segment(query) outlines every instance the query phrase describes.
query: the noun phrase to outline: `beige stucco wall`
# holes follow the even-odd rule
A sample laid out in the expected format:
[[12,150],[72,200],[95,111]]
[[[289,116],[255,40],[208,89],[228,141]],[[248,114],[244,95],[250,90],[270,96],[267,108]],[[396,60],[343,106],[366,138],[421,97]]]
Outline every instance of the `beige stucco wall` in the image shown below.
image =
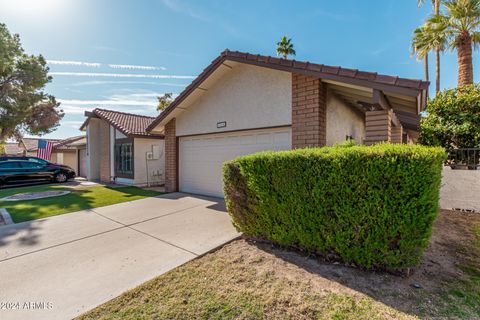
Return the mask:
[[[150,139],[134,138],[134,185],[146,185],[147,181],[153,185],[165,184],[165,149],[164,140],[158,139]],[[146,161],[146,153],[154,150],[153,146],[157,146],[159,151],[159,155],[158,159]],[[148,173],[148,179],[146,178]]]
[[365,121],[363,116],[358,113],[345,103],[329,92],[327,95],[327,125],[326,140],[327,146],[331,146],[337,143],[345,142],[347,135],[353,137],[357,144],[362,144],[365,137]]
[[99,129],[100,119],[90,118],[89,123],[87,127],[87,162],[86,167],[88,180],[98,180],[100,177],[100,139],[98,139],[100,133]]
[[[182,114],[176,119],[176,136],[204,133],[208,133],[286,125],[291,125],[291,73],[243,64],[233,66],[232,70],[222,77]],[[217,122],[226,121],[227,125],[225,128],[217,128]]]
[[440,207],[443,209],[456,209],[454,208],[473,210],[480,212],[480,170],[452,170],[450,167],[446,166],[443,171],[442,185],[440,195]]

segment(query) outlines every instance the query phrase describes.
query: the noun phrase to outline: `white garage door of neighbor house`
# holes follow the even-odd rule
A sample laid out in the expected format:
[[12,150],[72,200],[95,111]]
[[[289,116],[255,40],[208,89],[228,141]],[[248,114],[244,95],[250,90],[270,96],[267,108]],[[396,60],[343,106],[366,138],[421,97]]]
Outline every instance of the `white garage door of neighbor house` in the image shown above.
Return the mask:
[[180,191],[190,193],[206,195],[218,197],[223,197],[222,184],[222,163],[238,156],[249,154],[257,152],[270,150],[274,151],[291,149],[291,128],[279,128],[277,129],[251,130],[228,133],[183,137],[179,138],[179,185]]

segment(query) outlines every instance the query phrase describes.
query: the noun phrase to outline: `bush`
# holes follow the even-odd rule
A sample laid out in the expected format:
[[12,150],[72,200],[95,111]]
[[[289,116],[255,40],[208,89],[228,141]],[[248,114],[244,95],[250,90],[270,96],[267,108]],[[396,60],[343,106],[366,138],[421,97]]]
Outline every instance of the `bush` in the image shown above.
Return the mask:
[[422,118],[420,127],[421,131],[420,139],[420,143],[431,146],[441,146],[449,150],[457,148],[476,148],[480,147],[480,85],[470,85],[444,91],[432,100],[428,102],[426,116]]
[[437,214],[442,166],[446,154],[442,148],[401,145],[380,144],[373,146],[332,147],[276,152],[265,152],[244,156],[225,163],[223,167],[224,191],[228,210],[237,229],[248,236],[270,240],[282,245],[295,247],[331,258],[339,259],[367,269],[386,269],[392,271],[412,267],[418,263],[430,237],[433,222]]

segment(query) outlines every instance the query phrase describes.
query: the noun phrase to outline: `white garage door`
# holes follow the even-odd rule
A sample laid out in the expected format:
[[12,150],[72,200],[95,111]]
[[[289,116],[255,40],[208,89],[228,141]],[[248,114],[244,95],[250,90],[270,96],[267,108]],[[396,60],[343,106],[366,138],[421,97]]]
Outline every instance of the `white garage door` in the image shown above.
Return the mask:
[[269,150],[287,150],[291,149],[291,132],[290,128],[278,128],[280,129],[253,130],[238,132],[185,137],[181,137],[179,141],[179,187],[181,191],[185,192],[219,197],[223,197],[222,184],[222,163],[238,156]]

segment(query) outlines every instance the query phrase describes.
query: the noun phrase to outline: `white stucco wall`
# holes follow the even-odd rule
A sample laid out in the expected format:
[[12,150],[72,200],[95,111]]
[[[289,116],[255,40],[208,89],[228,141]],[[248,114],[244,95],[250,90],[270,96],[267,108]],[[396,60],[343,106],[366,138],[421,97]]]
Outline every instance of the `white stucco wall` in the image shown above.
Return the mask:
[[[134,138],[134,185],[146,185],[147,181],[152,185],[159,185],[165,183],[165,151],[164,140],[158,139],[150,139]],[[153,146],[157,146],[159,151],[159,155],[158,159],[146,161],[146,152],[153,152]]]
[[442,186],[440,193],[440,207],[443,209],[461,209],[474,210],[480,213],[480,170],[453,170],[447,166],[443,170]]
[[[176,120],[176,132],[177,136],[204,133],[208,133],[237,130],[287,125],[291,125],[291,96],[292,92],[291,73],[243,64],[235,65],[232,70],[222,77],[185,111]],[[228,125],[223,128],[217,128],[217,122],[224,122]]]
[[358,113],[349,106],[332,94],[328,93],[327,96],[327,125],[326,140],[327,146],[331,146],[337,143],[345,142],[347,136],[353,136],[354,140],[359,144],[362,144],[365,137],[365,118]]
[[100,179],[100,139],[96,139],[99,135],[99,126],[100,120],[98,119],[90,118],[89,123],[87,127],[87,161],[86,165],[87,177],[88,180],[96,180]]

